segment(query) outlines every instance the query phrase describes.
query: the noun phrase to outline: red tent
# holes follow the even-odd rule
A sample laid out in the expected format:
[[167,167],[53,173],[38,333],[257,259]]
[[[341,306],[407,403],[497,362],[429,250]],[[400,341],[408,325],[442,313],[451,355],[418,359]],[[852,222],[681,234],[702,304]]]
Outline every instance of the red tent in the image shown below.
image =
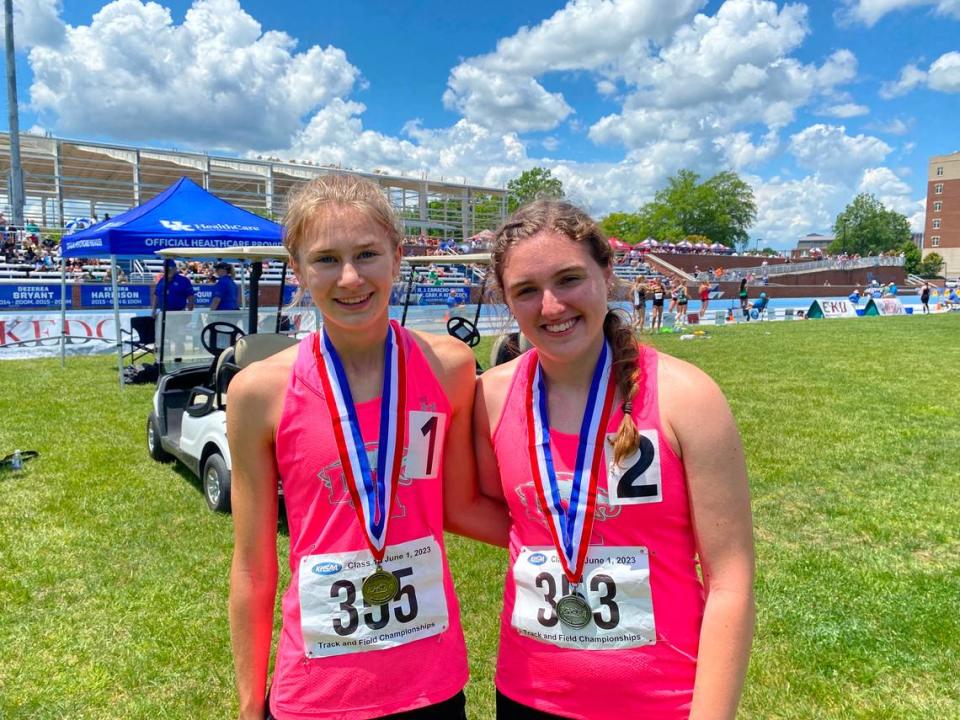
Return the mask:
[[611,247],[614,251],[628,251],[632,249],[632,246],[622,241],[615,237],[610,237],[609,240]]

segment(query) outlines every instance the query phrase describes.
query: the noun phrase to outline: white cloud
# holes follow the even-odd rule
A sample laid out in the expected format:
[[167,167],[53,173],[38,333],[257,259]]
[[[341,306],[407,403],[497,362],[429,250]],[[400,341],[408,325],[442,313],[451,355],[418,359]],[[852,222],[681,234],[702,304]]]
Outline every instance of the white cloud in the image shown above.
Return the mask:
[[928,85],[933,90],[949,93],[960,93],[960,52],[953,52],[945,53],[931,65],[928,75]]
[[899,118],[895,118],[884,122],[873,122],[866,127],[876,132],[894,135],[903,135],[907,133],[913,124],[913,120],[905,121]]
[[104,135],[133,142],[160,138],[194,147],[256,149],[283,144],[300,128],[305,114],[351,91],[361,76],[341,49],[313,47],[295,53],[296,42],[284,32],[263,31],[259,23],[241,9],[238,0],[196,0],[180,26],[173,23],[169,10],[157,4],[130,0],[114,0],[94,15],[89,26],[67,27],[61,44],[35,47],[28,54],[34,77],[30,91],[33,108],[56,118],[52,125],[60,132],[79,135]]
[[894,82],[886,82],[882,84],[879,94],[885,99],[891,99],[905,94],[919,85],[925,84],[927,80],[927,73],[913,64],[908,64],[901,71],[899,79]]
[[905,182],[892,170],[886,167],[876,167],[865,170],[857,191],[871,193],[887,208],[905,215],[910,223],[913,232],[921,232],[923,228],[923,220],[925,216],[925,199],[912,199],[910,186]]
[[[65,33],[65,27],[60,17],[61,0],[14,0],[13,5],[14,35],[16,47],[21,50],[40,45],[52,45],[61,42]],[[6,12],[0,13],[5,18]]]
[[749,133],[741,131],[714,140],[714,145],[721,150],[727,165],[735,171],[739,171],[770,159],[780,151],[779,137],[776,131],[770,131],[758,145],[753,142]]
[[824,108],[820,114],[840,118],[849,118],[864,115],[869,113],[869,107],[854,103],[841,103]]
[[490,127],[497,127],[517,131],[548,130],[553,128],[573,112],[560,93],[549,93],[533,77],[509,75],[490,71],[484,68],[468,64],[462,64],[453,70],[448,81],[448,88],[443,97],[445,107],[458,112],[467,118]]
[[544,149],[549,152],[554,152],[561,146],[561,142],[558,137],[553,136],[549,136],[544,138],[541,143]]
[[[942,55],[930,65],[929,71],[925,71],[913,64],[909,64],[902,68],[898,81],[882,83],[880,93],[882,98],[891,99],[902,95],[919,86],[925,85],[931,90],[947,93],[960,93],[960,52],[952,51]],[[957,1],[960,6],[960,0]]]
[[[623,72],[622,80],[633,85],[621,112],[609,114],[592,124],[589,137],[596,143],[624,145],[628,150],[650,152],[663,143],[690,143],[703,153],[695,162],[707,172],[723,165],[740,169],[770,159],[779,150],[778,132],[794,120],[799,109],[818,98],[849,114],[866,111],[851,103],[841,108],[843,94],[837,87],[857,78],[857,59],[848,49],[837,50],[819,66],[803,64],[790,56],[802,43],[809,32],[805,5],[778,5],[761,0],[727,0],[712,17],[701,14],[679,29],[659,52],[649,57],[639,73]],[[744,128],[760,124],[766,128],[747,132]]]
[[[665,5],[654,0],[571,0],[564,8],[532,28],[523,27],[513,36],[500,40],[492,53],[467,59],[451,70],[443,100],[446,108],[460,112],[467,119],[487,127],[508,131],[550,130],[566,118],[573,111],[561,94],[548,92],[536,79],[550,72],[586,70],[617,75],[612,68],[624,58],[643,57],[650,42],[663,42],[703,4],[706,0],[681,0]],[[597,88],[603,94],[615,86],[609,81]]]
[[809,233],[829,233],[836,216],[851,198],[848,187],[842,184],[828,181],[816,174],[799,179],[785,179],[776,177],[766,181],[754,177],[753,184],[757,206],[757,220],[750,234],[764,239],[775,249],[786,249],[795,247],[798,240]]
[[866,168],[882,162],[891,151],[891,147],[877,138],[861,134],[854,136],[847,135],[845,127],[817,124],[791,136],[789,148],[799,165],[816,172],[829,179],[847,179],[860,173]]
[[960,19],[960,2],[956,0],[844,0],[845,7],[839,15],[840,20],[847,22],[858,22],[871,27],[888,14],[897,11],[918,7],[932,7],[936,14]]

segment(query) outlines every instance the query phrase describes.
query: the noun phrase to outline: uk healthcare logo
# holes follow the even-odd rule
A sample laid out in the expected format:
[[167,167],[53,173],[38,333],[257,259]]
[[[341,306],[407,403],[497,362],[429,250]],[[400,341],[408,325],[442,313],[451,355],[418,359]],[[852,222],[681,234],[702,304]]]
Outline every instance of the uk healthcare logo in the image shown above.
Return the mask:
[[162,226],[168,230],[172,231],[189,232],[194,232],[194,226],[177,220],[162,220],[158,220]]
[[546,556],[542,553],[537,552],[529,556],[528,561],[531,564],[538,566],[544,564],[547,560]]

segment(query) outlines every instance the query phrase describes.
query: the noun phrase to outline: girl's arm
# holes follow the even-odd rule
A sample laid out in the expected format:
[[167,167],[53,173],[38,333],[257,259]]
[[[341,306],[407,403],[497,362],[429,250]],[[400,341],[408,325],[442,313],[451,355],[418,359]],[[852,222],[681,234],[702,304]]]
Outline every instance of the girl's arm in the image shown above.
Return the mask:
[[735,718],[749,657],[753,634],[755,613],[753,589],[754,555],[748,482],[742,445],[736,425],[722,392],[710,378],[692,365],[661,355],[661,407],[682,458],[687,479],[692,518],[703,576],[706,599],[690,720]]
[[447,531],[506,548],[508,535],[509,519],[506,506],[502,499],[485,495],[478,486],[473,440],[474,391],[476,383],[475,360],[472,350],[461,342],[452,338],[414,333],[417,337],[426,342],[425,353],[444,389],[452,408],[452,416],[444,447],[443,473],[444,483],[443,492],[444,526]]
[[241,720],[263,720],[267,675],[271,649],[278,567],[276,544],[278,492],[273,440],[275,424],[272,415],[283,386],[275,382],[282,375],[281,383],[289,377],[289,369],[282,374],[262,363],[257,363],[242,371],[231,381],[227,411],[227,430],[232,462],[231,497],[235,542],[230,582],[229,609],[232,645]]

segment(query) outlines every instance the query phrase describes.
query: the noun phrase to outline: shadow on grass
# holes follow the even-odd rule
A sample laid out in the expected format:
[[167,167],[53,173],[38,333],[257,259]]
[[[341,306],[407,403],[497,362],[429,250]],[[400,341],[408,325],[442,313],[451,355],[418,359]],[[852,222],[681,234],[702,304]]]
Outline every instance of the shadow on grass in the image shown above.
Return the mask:
[[[207,507],[201,479],[192,473],[188,468],[178,461],[172,462],[173,470],[191,486],[196,490],[201,500],[199,507],[205,512],[211,512]],[[278,515],[278,525],[277,530],[278,534],[287,537],[289,536],[289,527],[282,497],[279,502]]]

